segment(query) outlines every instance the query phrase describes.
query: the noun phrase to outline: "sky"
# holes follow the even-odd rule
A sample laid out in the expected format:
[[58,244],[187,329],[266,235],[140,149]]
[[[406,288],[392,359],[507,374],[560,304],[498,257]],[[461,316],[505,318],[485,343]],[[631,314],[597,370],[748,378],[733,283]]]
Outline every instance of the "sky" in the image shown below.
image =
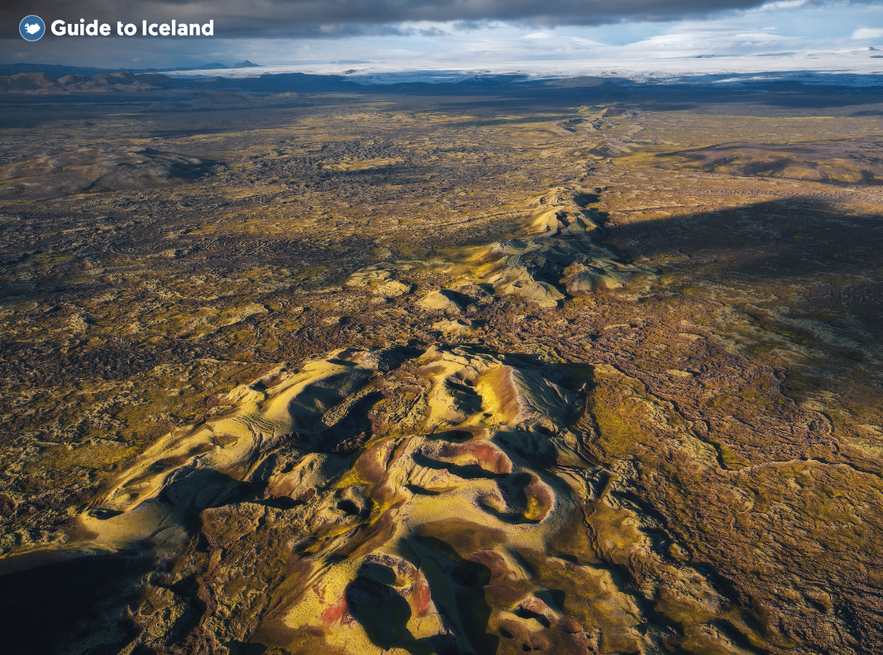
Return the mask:
[[[0,64],[35,63],[134,69],[191,67],[217,62],[227,65],[246,60],[265,65],[333,64],[357,67],[380,63],[388,69],[480,69],[511,61],[588,62],[596,60],[641,61],[706,56],[763,55],[802,52],[841,52],[883,47],[883,0],[526,0],[185,0],[34,0],[4,0],[0,6]],[[141,22],[214,22],[213,37],[61,37],[50,34],[31,44],[17,34],[20,20],[31,14],[40,16],[48,25],[55,20],[110,23],[115,34],[117,20],[141,26]]]

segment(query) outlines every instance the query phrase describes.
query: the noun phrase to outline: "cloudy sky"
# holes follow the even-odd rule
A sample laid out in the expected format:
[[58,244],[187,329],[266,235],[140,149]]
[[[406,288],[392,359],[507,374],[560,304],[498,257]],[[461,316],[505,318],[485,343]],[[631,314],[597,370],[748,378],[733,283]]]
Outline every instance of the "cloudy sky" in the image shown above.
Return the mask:
[[[475,69],[504,62],[545,61],[639,60],[684,57],[855,50],[872,46],[883,48],[883,0],[530,0],[249,0],[34,0],[3,0],[0,10],[0,65],[21,62],[120,68],[175,68],[215,62],[229,64],[246,59],[265,65],[320,64],[329,62],[378,63],[403,69],[451,67]],[[35,44],[24,41],[17,32],[19,21],[29,14],[39,15],[48,24],[57,19],[78,23],[80,18],[110,23],[123,22],[214,22],[214,37],[196,38],[59,37],[48,34]]]

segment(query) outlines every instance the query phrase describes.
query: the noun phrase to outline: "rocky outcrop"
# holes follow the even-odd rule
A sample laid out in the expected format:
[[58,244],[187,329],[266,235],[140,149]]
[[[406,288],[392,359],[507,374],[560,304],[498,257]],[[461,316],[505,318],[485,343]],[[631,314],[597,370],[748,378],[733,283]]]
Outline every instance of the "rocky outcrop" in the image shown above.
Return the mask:
[[[602,243],[605,233],[600,215],[586,208],[582,199],[586,197],[580,189],[563,187],[555,189],[529,203],[519,237],[455,253],[455,258],[464,263],[457,266],[449,262],[424,262],[424,266],[446,266],[459,272],[460,277],[450,288],[432,292],[418,302],[420,309],[456,314],[471,300],[462,290],[466,286],[486,288],[499,296],[512,296],[546,309],[555,308],[564,297],[622,288],[627,285],[639,288],[655,278],[656,270],[629,262]],[[382,264],[360,270],[350,277],[347,285],[368,287],[376,294],[391,295],[380,290],[391,284],[396,272],[409,270],[413,265]]]
[[[435,347],[413,356],[397,350],[335,352],[294,369],[278,369],[252,384],[232,390],[204,422],[172,431],[116,476],[77,523],[93,549],[149,548],[175,561],[174,570],[133,612],[142,630],[131,647],[158,648],[174,633],[182,644],[181,615],[199,615],[189,637],[220,643],[256,642],[291,652],[371,653],[384,651],[484,653],[535,650],[554,652],[652,652],[669,629],[647,610],[658,597],[676,610],[691,637],[720,653],[746,653],[719,630],[714,621],[728,603],[699,570],[663,557],[640,526],[643,520],[613,495],[615,473],[592,456],[590,368],[559,367],[463,347]],[[199,613],[177,581],[192,575],[201,580],[197,597],[212,599]],[[640,570],[640,586],[621,571]]]

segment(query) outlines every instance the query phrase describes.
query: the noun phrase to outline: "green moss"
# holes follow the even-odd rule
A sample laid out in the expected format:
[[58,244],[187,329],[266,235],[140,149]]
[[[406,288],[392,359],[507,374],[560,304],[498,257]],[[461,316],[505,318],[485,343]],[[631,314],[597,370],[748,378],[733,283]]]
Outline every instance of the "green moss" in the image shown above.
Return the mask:
[[457,554],[457,558],[462,558],[477,551],[493,549],[497,545],[506,541],[506,534],[501,530],[485,527],[467,521],[456,519],[449,519],[420,525],[415,532],[417,539],[426,538],[434,541],[426,543],[438,543],[445,544]]
[[624,417],[631,415],[628,410],[622,403],[615,403],[612,398],[599,397],[595,395],[591,404],[591,411],[600,432],[597,442],[609,456],[621,458],[633,453],[635,446],[646,439],[646,435],[638,428]]
[[584,564],[598,563],[599,558],[584,520],[585,516],[583,508],[576,508],[547,542],[549,555]]
[[814,335],[809,331],[787,325],[781,322],[770,319],[757,314],[749,313],[747,315],[751,317],[752,323],[767,331],[801,345],[810,345],[816,342]]
[[710,621],[716,618],[716,614],[691,600],[677,595],[670,589],[663,587],[659,591],[657,600],[654,606],[654,611],[664,616],[670,621],[678,625],[682,631],[691,626],[699,625]]

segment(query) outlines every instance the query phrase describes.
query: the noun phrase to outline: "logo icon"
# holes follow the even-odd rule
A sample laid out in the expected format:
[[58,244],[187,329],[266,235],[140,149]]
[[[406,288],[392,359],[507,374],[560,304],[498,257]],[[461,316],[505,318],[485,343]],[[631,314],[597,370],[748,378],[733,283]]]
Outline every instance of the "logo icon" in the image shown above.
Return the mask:
[[39,17],[34,15],[30,15],[21,20],[19,28],[21,36],[26,40],[32,42],[38,41],[45,33],[45,25],[43,20]]

